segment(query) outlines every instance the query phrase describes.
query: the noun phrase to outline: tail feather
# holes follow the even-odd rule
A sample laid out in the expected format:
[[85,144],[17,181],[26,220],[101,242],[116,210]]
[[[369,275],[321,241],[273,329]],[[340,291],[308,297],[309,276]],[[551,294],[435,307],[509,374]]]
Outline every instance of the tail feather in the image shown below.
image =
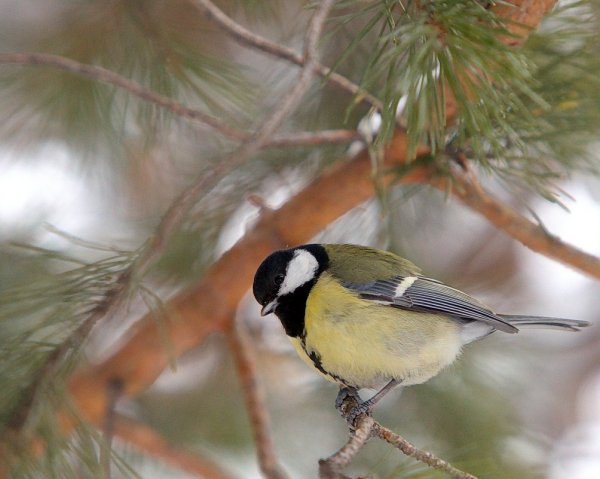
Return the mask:
[[523,327],[528,328],[535,328],[552,329],[574,331],[578,331],[582,328],[586,327],[590,325],[589,321],[560,318],[534,316],[516,315],[511,315],[499,314],[498,316],[509,323],[519,328]]

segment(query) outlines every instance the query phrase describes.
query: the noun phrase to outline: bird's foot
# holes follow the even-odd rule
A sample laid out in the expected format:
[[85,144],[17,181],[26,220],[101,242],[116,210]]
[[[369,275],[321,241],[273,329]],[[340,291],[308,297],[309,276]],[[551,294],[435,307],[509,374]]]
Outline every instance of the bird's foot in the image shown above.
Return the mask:
[[374,406],[368,402],[370,401],[365,401],[358,404],[349,410],[344,417],[350,430],[354,431],[358,428],[359,422],[361,418],[371,416],[373,407]]
[[352,408],[356,405],[361,403],[361,400],[356,389],[351,387],[342,387],[339,391],[335,401],[335,406],[339,413],[344,417],[348,410]]
[[359,419],[364,416],[370,416],[375,405],[393,388],[400,384],[399,380],[392,379],[380,390],[372,397],[365,401],[361,400],[356,388],[348,387],[341,388],[335,402],[336,408],[340,414],[346,421],[349,427],[352,431],[356,430]]
[[356,430],[359,418],[365,415],[370,415],[373,405],[371,401],[362,401],[359,396],[358,392],[355,388],[347,387],[340,388],[340,390],[336,398],[335,404],[336,408],[340,414],[346,421],[349,427],[352,431]]

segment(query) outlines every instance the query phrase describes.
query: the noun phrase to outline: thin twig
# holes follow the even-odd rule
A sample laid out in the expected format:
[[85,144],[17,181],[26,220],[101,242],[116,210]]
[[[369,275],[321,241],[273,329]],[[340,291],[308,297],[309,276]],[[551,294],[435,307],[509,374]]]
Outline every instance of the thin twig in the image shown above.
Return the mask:
[[381,425],[377,422],[374,422],[372,431],[375,435],[398,449],[404,454],[413,458],[433,468],[444,472],[456,479],[477,479],[477,477],[469,473],[463,471],[455,467],[445,460],[438,457],[430,452],[421,450],[399,435]]
[[155,459],[159,459],[181,470],[205,479],[232,479],[235,477],[224,471],[218,466],[195,453],[189,452],[172,444],[150,426],[117,414],[114,426],[114,435]]
[[259,383],[255,356],[250,346],[247,335],[242,325],[233,321],[231,327],[225,331],[228,342],[235,364],[250,421],[256,447],[259,466],[264,475],[270,479],[287,479],[287,475],[277,460],[274,444],[271,436],[269,419],[265,403],[265,392]]
[[[384,427],[378,422],[374,420],[370,414],[362,413],[356,420],[356,428],[349,427],[351,435],[347,443],[339,450],[327,459],[319,461],[320,479],[350,479],[340,472],[343,468],[348,466],[353,459],[371,437],[375,436],[387,442],[398,449],[404,454],[430,467],[444,472],[457,479],[477,479],[477,477],[455,467],[445,460],[440,458],[429,452],[418,449],[411,443],[392,431]],[[359,404],[354,396],[347,396],[343,402],[340,409],[341,416],[348,422],[350,415]]]
[[265,143],[264,147],[297,147],[314,146],[326,144],[346,144],[355,141],[363,141],[363,138],[357,130],[341,130],[324,130],[312,132],[299,132],[274,136],[272,139]]
[[356,429],[352,431],[346,444],[335,453],[326,459],[319,460],[319,475],[320,479],[347,479],[347,477],[341,473],[342,469],[349,465],[354,458],[366,443],[372,436],[372,431],[375,420],[369,415],[362,415],[358,420]]
[[[304,66],[305,58],[294,50],[271,41],[247,29],[233,20],[209,0],[193,0],[196,7],[204,13],[208,18],[216,23],[235,39],[240,44],[250,47],[299,66]],[[317,74],[346,91],[356,96],[362,101],[380,110],[384,109],[381,101],[344,76],[335,72],[327,66],[317,63],[314,68]]]

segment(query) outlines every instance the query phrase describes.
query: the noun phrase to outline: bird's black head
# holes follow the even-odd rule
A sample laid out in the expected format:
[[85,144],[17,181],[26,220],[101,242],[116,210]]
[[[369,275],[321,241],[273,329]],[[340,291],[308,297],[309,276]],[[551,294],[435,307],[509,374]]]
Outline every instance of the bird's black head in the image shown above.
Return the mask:
[[276,251],[266,258],[259,267],[254,277],[253,292],[256,299],[262,307],[261,315],[265,315],[274,312],[280,319],[288,335],[294,337],[302,336],[304,329],[304,317],[306,301],[310,290],[320,275],[328,266],[329,258],[324,248],[316,243],[285,250]]

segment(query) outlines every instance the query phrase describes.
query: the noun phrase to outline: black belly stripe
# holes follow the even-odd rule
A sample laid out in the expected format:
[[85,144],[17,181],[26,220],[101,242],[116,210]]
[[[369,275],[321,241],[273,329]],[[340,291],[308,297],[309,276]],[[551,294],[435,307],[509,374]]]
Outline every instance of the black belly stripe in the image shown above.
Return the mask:
[[324,375],[329,377],[336,381],[344,386],[353,388],[358,389],[355,385],[350,384],[341,377],[330,372],[324,369],[321,359],[320,355],[315,351],[308,352],[306,348],[304,337],[301,342],[303,349],[312,362],[316,369]]

